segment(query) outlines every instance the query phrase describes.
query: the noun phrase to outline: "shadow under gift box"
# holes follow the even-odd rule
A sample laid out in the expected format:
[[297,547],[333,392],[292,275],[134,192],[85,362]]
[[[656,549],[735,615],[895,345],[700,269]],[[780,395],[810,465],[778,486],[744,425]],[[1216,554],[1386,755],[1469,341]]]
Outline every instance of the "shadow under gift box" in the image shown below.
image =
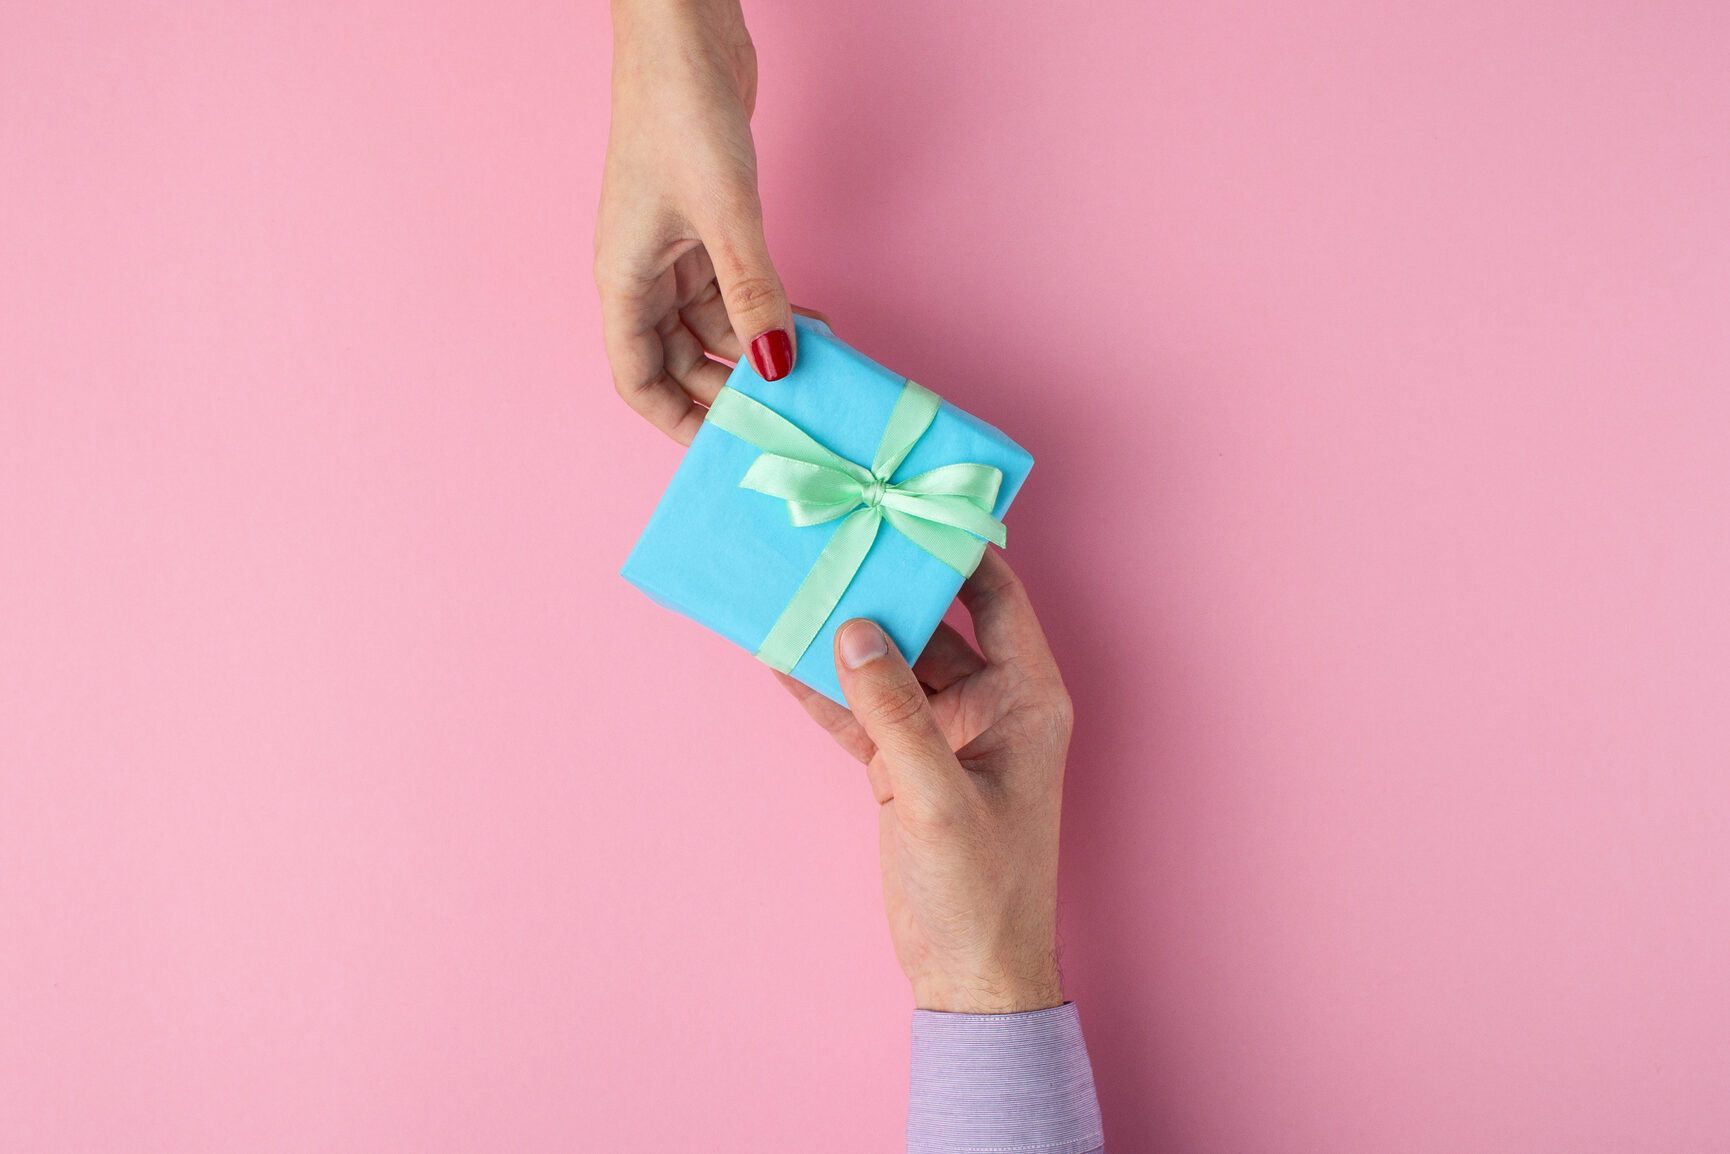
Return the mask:
[[[793,523],[785,500],[739,486],[761,449],[710,423],[702,425],[623,568],[621,575],[655,599],[755,654],[842,520],[801,527]],[[796,368],[780,381],[766,382],[744,360],[731,372],[729,386],[772,408],[829,450],[869,468],[906,379],[853,350],[820,322],[797,317]],[[850,585],[792,671],[796,678],[844,705],[832,657],[835,630],[848,620],[861,616],[880,623],[911,662],[922,650],[960,588],[961,575],[884,522]],[[1003,476],[992,513],[1001,520],[1032,467],[1031,455],[996,429],[945,402],[890,480],[895,483],[949,463],[973,462],[998,468]]]

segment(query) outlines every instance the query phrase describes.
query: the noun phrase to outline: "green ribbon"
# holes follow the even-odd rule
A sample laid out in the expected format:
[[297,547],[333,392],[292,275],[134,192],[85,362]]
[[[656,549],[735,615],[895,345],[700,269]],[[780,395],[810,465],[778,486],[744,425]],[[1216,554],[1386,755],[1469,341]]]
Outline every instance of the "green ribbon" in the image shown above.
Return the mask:
[[978,565],[987,541],[1004,545],[1006,528],[992,513],[1003,474],[995,467],[967,462],[945,465],[896,483],[889,480],[928,428],[941,403],[937,395],[909,380],[896,402],[869,469],[830,451],[772,409],[730,387],[722,388],[706,420],[762,450],[739,485],[786,501],[792,523],[800,528],[843,519],[758,650],[756,657],[782,672],[790,672],[809,647],[854,578],[884,521],[925,551],[966,578]]

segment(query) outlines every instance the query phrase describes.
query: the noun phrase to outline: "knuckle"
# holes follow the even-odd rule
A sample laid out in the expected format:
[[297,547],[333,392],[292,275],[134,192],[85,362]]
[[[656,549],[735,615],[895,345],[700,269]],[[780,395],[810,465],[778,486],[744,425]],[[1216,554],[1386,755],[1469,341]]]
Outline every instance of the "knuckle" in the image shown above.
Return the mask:
[[631,408],[653,419],[653,410],[657,398],[658,386],[662,378],[644,380],[615,375],[614,380],[615,391]]
[[881,679],[873,688],[868,709],[873,720],[887,727],[903,727],[916,720],[928,707],[925,691],[918,681],[910,675]]
[[724,286],[723,294],[728,311],[739,316],[756,317],[780,313],[780,287],[772,278],[765,275],[745,275]]
[[880,687],[874,696],[870,709],[870,714],[874,722],[886,728],[897,728],[905,726],[916,718],[926,706],[924,692],[917,682],[909,680],[899,680],[894,683]]
[[591,271],[594,282],[604,308],[629,292],[631,279],[624,265],[613,257],[610,251],[598,251],[592,263]]
[[1014,703],[1024,725],[1027,738],[1052,737],[1066,744],[1072,733],[1075,717],[1073,700],[1059,676],[1033,674],[1022,678],[1006,691],[1006,697]]
[[1075,709],[1073,699],[1064,686],[1060,683],[1054,687],[1048,706],[1053,725],[1067,735],[1073,730],[1075,719]]

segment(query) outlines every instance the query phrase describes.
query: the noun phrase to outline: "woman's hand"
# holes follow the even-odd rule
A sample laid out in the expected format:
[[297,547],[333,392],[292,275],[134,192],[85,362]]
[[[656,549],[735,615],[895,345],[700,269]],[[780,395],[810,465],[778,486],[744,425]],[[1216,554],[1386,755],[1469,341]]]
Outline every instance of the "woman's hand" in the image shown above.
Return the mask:
[[1024,588],[1000,554],[990,549],[960,595],[972,616],[983,657],[948,625],[941,625],[912,670],[879,627],[866,620],[851,621],[836,634],[837,669],[851,712],[788,677],[781,678],[840,744],[864,763],[880,808],[881,860],[887,913],[896,949],[919,1008],[970,1013],[1011,1013],[1057,1006],[1063,999],[1055,954],[1056,890],[1061,786],[1072,717],[1070,701]]
[[633,408],[681,443],[689,443],[704,417],[698,403],[709,404],[726,380],[728,370],[704,354],[736,362],[747,349],[758,374],[772,381],[791,371],[794,349],[788,302],[765,245],[749,121],[756,95],[756,57],[736,0],[616,0],[612,117],[596,236],[595,275],[601,296],[605,341],[617,389]]

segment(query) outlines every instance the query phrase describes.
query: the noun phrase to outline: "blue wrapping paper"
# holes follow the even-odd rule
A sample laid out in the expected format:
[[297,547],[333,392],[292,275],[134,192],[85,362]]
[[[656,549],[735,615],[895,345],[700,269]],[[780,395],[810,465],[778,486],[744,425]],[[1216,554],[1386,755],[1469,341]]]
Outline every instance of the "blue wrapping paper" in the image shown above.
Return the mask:
[[[791,524],[785,501],[738,486],[760,449],[707,423],[698,432],[622,570],[622,575],[652,598],[755,653],[840,522],[802,527]],[[795,369],[781,381],[765,382],[743,359],[733,371],[728,385],[775,410],[832,451],[869,466],[905,380],[846,345],[819,321],[796,318],[798,345]],[[833,633],[846,620],[865,616],[883,627],[911,662],[921,652],[960,587],[960,575],[885,524],[836,608],[792,671],[797,679],[844,705],[833,661]],[[944,464],[967,461],[998,467],[1004,475],[993,513],[1001,520],[1032,467],[1032,456],[998,430],[945,402],[892,479],[898,481]]]

